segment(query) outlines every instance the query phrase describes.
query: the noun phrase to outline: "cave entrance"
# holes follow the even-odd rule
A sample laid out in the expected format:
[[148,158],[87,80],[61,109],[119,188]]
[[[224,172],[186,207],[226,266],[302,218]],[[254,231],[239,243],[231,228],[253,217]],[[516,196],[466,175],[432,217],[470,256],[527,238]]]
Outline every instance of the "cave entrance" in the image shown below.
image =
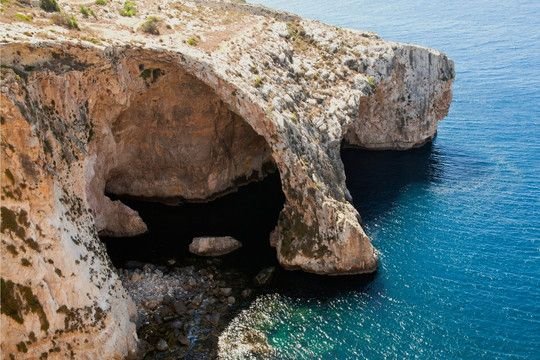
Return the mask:
[[276,264],[275,250],[269,246],[269,235],[276,225],[284,200],[279,174],[274,172],[261,181],[242,186],[237,191],[208,202],[185,203],[177,205],[168,205],[158,202],[151,202],[131,197],[110,195],[111,199],[120,200],[131,208],[137,211],[148,227],[148,233],[128,238],[102,237],[114,266],[123,268],[137,263],[150,263],[162,266],[170,265],[173,259],[177,265],[196,263],[202,259],[189,253],[188,246],[194,236],[231,236],[242,242],[243,247],[230,254],[220,257],[222,264],[257,272],[262,267]]
[[[146,56],[142,58],[131,57],[126,66],[135,85],[126,107],[114,115],[99,134],[105,134],[101,140],[104,160],[99,162],[91,188],[100,195],[94,198],[98,216],[98,230],[105,242],[112,261],[118,267],[124,267],[127,261],[146,262],[163,265],[173,261],[180,262],[189,260],[188,245],[194,236],[232,236],[243,243],[243,248],[224,259],[237,260],[237,264],[247,265],[255,258],[258,267],[265,263],[275,263],[275,252],[269,245],[269,234],[275,226],[284,202],[280,179],[265,138],[256,132],[247,121],[232,110],[212,88],[176,64],[157,62]],[[149,231],[141,236],[141,225],[134,229],[133,213],[119,202],[138,212]]]

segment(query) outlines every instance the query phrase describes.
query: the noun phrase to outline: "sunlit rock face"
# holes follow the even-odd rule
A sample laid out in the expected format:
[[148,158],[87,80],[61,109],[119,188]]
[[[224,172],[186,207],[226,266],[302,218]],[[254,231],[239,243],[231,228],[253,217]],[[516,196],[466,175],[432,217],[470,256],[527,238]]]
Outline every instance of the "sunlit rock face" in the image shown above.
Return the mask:
[[438,121],[447,115],[452,96],[451,81],[454,77],[453,63],[437,51],[431,50],[422,51],[416,46],[403,45],[403,46],[387,48],[384,56],[392,59],[390,63],[383,62],[379,59],[375,60],[374,67],[366,72],[379,76],[381,80],[375,88],[373,95],[360,99],[360,110],[358,120],[351,123],[344,137],[347,142],[363,148],[375,150],[404,150],[420,146],[433,139],[436,133]]
[[[270,240],[283,267],[323,274],[347,274],[373,272],[377,265],[377,255],[359,223],[359,215],[350,202],[339,152],[342,141],[372,149],[406,149],[422,144],[434,136],[437,123],[446,113],[450,104],[453,64],[446,56],[434,50],[384,41],[374,34],[345,30],[252,6],[222,2],[200,3],[163,1],[158,10],[141,2],[139,15],[121,19],[113,5],[95,8],[96,18],[79,19],[80,32],[50,25],[47,13],[34,9],[33,23],[15,23],[3,16],[0,26],[1,62],[2,246],[2,353],[20,358],[69,358],[122,358],[134,354],[137,342],[132,304],[113,269],[97,233],[115,236],[135,235],[148,230],[136,211],[104,195],[110,193],[174,200],[208,201],[277,169],[286,201]],[[163,31],[157,36],[138,31],[145,17],[159,11]]]

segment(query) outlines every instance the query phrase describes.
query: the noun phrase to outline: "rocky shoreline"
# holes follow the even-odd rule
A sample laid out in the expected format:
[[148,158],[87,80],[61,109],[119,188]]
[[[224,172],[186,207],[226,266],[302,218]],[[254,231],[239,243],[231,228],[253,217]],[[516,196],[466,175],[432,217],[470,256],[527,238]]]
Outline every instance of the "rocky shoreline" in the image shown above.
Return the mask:
[[[237,269],[223,267],[220,259],[198,259],[179,266],[174,260],[170,260],[168,266],[159,266],[133,261],[126,262],[125,268],[118,269],[118,274],[125,288],[136,304],[138,319],[136,324],[139,340],[139,347],[136,358],[141,359],[172,359],[185,358],[189,359],[218,358],[218,337],[229,322],[239,311],[247,307],[262,290],[261,284],[257,284],[257,279],[261,280],[264,271],[256,279]],[[267,283],[270,278],[267,276],[260,282]]]
[[[340,153],[342,141],[373,150],[405,150],[424,143],[435,135],[438,122],[447,115],[452,96],[454,62],[437,50],[383,40],[374,33],[345,29],[236,1],[165,0],[111,1],[84,4],[71,0],[35,2],[5,0],[0,7],[0,101],[2,208],[1,244],[2,322],[5,329],[0,346],[5,357],[27,359],[53,358],[116,359],[131,357],[138,347],[138,338],[163,349],[177,345],[162,332],[163,322],[152,333],[133,323],[136,313],[131,300],[139,290],[126,290],[112,266],[110,255],[98,236],[127,237],[145,233],[150,229],[137,212],[112,195],[152,199],[182,199],[188,202],[211,201],[243,184],[258,181],[276,170],[285,201],[270,236],[253,239],[275,248],[276,260],[282,268],[326,275],[346,275],[375,273],[378,254],[364,231],[349,192]],[[198,322],[205,323],[207,314],[239,306],[238,287],[208,279],[204,273],[190,276],[200,285],[201,305],[190,305],[191,295],[179,294]],[[177,311],[172,306],[157,305],[151,314]],[[231,295],[213,293],[221,288],[233,288]],[[177,334],[190,338],[188,325]],[[134,283],[142,287],[148,276],[144,275]],[[169,273],[172,285],[181,282]],[[227,303],[230,295],[236,299],[232,307]],[[149,252],[155,243],[144,245]]]

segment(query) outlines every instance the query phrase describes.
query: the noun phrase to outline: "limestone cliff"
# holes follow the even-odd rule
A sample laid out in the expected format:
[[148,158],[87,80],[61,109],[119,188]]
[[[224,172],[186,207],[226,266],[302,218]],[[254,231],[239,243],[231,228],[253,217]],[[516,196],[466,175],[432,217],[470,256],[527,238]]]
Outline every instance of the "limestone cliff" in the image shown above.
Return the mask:
[[446,115],[451,99],[453,64],[446,56],[434,50],[384,41],[374,34],[342,29],[247,4],[207,1],[138,1],[132,12],[124,2],[110,1],[106,5],[86,4],[83,12],[78,1],[59,2],[62,12],[46,12],[33,2],[4,3],[0,26],[1,65],[2,247],[2,353],[20,358],[64,358],[72,353],[75,358],[122,358],[135,351],[136,339],[132,306],[98,238],[98,233],[116,236],[133,235],[146,231],[146,225],[134,210],[105,196],[105,192],[146,197],[205,201],[278,169],[286,202],[270,240],[283,267],[323,274],[344,274],[374,272],[378,256],[358,221],[359,215],[350,202],[339,152],[342,141],[368,149],[407,149],[428,142],[436,132],[437,122]]

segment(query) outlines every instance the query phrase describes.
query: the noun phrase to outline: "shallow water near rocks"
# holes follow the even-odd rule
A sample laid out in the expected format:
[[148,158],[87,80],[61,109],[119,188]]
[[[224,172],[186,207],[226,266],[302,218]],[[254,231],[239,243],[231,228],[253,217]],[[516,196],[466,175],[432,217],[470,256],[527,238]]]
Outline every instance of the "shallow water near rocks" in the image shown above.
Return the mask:
[[493,2],[489,1],[336,1],[262,0],[262,4],[341,26],[374,31],[386,39],[421,44],[443,50],[455,61],[457,76],[454,88],[454,99],[449,116],[440,124],[439,133],[432,146],[404,153],[369,153],[347,150],[343,152],[349,187],[368,233],[381,254],[380,269],[371,282],[352,277],[341,287],[323,278],[308,283],[294,274],[273,293],[257,300],[248,312],[234,320],[230,331],[255,327],[264,332],[280,358],[302,359],[463,358],[509,358],[536,359],[540,353],[540,140],[540,56],[540,3],[536,1]]

